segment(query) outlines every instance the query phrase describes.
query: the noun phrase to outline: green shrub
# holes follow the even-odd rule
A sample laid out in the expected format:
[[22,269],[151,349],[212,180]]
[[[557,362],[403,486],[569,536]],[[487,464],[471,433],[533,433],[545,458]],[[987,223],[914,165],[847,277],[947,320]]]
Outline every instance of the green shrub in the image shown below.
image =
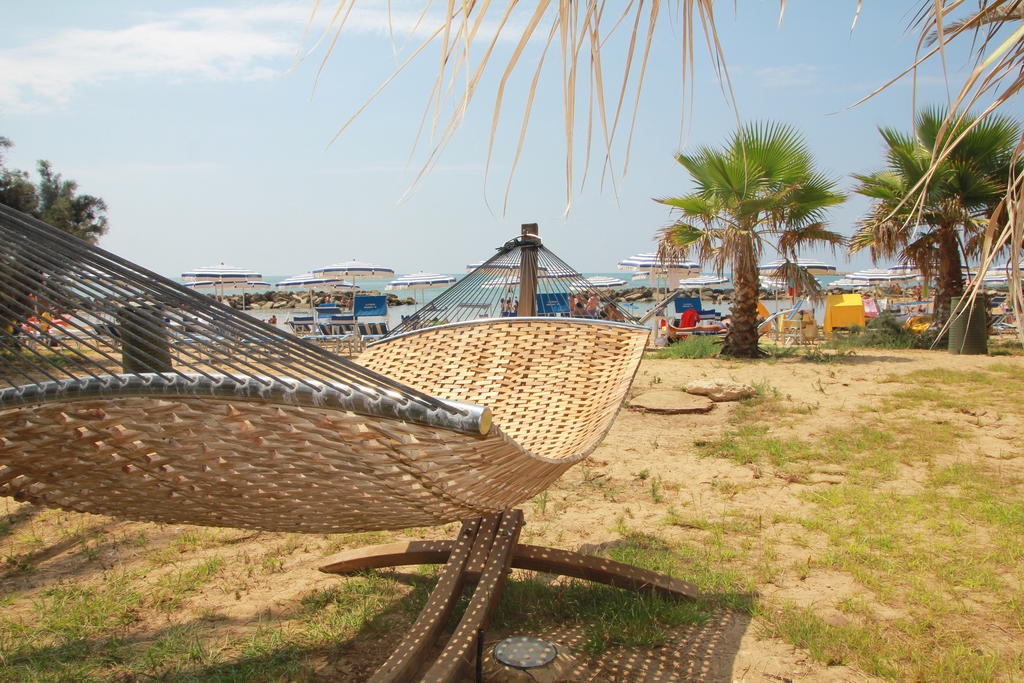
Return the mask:
[[652,352],[651,357],[660,359],[671,358],[683,358],[688,359],[709,358],[717,356],[721,348],[721,339],[716,335],[696,335],[681,339],[664,348]]
[[855,326],[848,334],[835,337],[825,345],[829,348],[840,349],[855,347],[886,348],[897,349],[924,349],[931,348],[936,338],[937,330],[931,329],[920,335],[904,328],[902,321],[889,311],[883,311],[875,318],[869,321],[866,327]]

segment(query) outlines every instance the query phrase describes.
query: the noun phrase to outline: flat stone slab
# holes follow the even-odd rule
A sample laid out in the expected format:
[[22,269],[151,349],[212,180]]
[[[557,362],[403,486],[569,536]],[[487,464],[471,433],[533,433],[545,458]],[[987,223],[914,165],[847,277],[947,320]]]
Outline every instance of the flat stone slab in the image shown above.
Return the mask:
[[716,402],[735,401],[754,396],[756,392],[753,386],[728,380],[712,379],[710,380],[700,380],[693,382],[686,386],[685,391],[691,394],[705,396]]
[[648,391],[630,399],[629,406],[630,410],[660,414],[693,414],[706,413],[714,409],[714,402],[707,397],[693,395],[673,390],[664,389]]

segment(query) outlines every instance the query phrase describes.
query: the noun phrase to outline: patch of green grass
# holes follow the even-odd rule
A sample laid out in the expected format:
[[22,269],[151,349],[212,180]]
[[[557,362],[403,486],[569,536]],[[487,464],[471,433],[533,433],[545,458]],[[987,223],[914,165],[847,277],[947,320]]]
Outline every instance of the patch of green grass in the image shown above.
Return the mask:
[[136,577],[128,574],[109,576],[99,585],[60,584],[44,590],[32,604],[32,613],[0,617],[0,655],[4,664],[0,671],[0,680],[18,681],[39,679],[80,680],[95,677],[95,671],[124,658],[124,638],[127,628],[137,620],[141,597],[135,586]]
[[813,450],[811,446],[800,440],[779,438],[771,435],[769,427],[756,424],[743,424],[727,432],[723,437],[710,441],[697,442],[699,455],[727,458],[741,464],[747,464],[767,461],[776,466],[782,467],[796,460],[805,460]]
[[155,601],[164,609],[170,610],[180,608],[183,598],[196,591],[218,574],[225,565],[225,560],[218,555],[206,559],[191,567],[172,571],[156,581]]
[[820,347],[815,346],[804,350],[800,355],[801,360],[808,362],[826,364],[850,362],[856,355],[853,349],[838,349],[831,353]]
[[765,358],[770,361],[774,360],[794,358],[800,355],[799,347],[772,343],[766,343],[759,346],[766,354]]
[[960,435],[955,425],[937,423],[915,418],[905,418],[887,428],[877,424],[856,424],[843,428],[830,429],[810,442],[799,438],[776,436],[768,425],[762,423],[766,413],[761,413],[762,421],[748,419],[750,414],[742,414],[738,420],[739,424],[717,439],[697,442],[698,454],[726,458],[741,464],[767,463],[782,469],[791,469],[795,463],[824,463],[844,466],[868,479],[890,479],[895,476],[897,463],[908,464],[928,457],[932,449],[955,446]]
[[692,359],[711,358],[717,356],[721,349],[721,341],[717,336],[709,335],[700,335],[683,338],[668,346],[651,352],[648,357],[656,359],[669,359],[673,358]]
[[814,659],[828,664],[853,666],[875,676],[896,680],[973,681],[1015,680],[1024,669],[1021,656],[1003,657],[985,648],[951,624],[921,619],[898,620],[887,625],[887,629],[879,629],[876,621],[852,619],[844,623],[830,623],[811,608],[788,604],[763,616],[766,635],[781,638],[808,651]]
[[623,542],[607,551],[612,559],[655,571],[683,577],[700,588],[705,597],[696,601],[666,599],[655,594],[637,593],[577,580],[561,583],[547,583],[531,577],[513,580],[506,586],[494,626],[508,632],[530,631],[537,632],[557,625],[569,623],[581,625],[584,633],[580,650],[595,656],[614,646],[637,647],[658,647],[671,638],[671,630],[680,626],[702,624],[715,610],[725,608],[749,612],[754,608],[752,586],[736,571],[726,567],[734,555],[713,537],[703,545],[671,545],[654,536],[628,531]]

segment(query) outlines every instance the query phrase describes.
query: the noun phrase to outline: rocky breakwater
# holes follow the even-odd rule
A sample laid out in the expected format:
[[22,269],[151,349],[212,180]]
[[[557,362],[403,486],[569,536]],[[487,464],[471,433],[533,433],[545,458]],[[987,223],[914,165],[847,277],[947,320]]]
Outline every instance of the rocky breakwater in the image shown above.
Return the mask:
[[[634,287],[615,290],[609,295],[613,301],[630,303],[659,301],[668,295],[665,290],[655,290],[649,287]],[[700,296],[702,300],[713,304],[722,303],[728,303],[732,301],[733,289],[709,289],[687,288],[683,287],[678,291],[679,296],[690,297]]]
[[[258,310],[273,309],[308,309],[310,305],[310,296],[308,292],[272,290],[245,296],[245,308]],[[343,310],[352,308],[353,293],[313,293],[312,300],[314,305],[329,304],[336,304]],[[417,303],[414,298],[402,298],[390,293],[386,293],[388,306],[411,305]],[[243,309],[243,295],[232,295],[225,298],[225,302],[230,306],[237,309]],[[360,295],[380,295],[380,291],[372,291],[359,292]]]

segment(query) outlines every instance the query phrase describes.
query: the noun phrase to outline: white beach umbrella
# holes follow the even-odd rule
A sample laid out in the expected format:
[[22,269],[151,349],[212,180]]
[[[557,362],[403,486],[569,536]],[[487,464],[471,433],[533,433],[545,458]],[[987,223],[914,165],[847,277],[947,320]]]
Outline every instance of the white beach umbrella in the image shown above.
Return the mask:
[[241,281],[231,280],[227,281],[202,280],[185,282],[184,286],[204,293],[213,294],[222,297],[230,293],[242,293],[242,310],[246,307],[245,294],[268,290],[272,285],[267,282],[257,280],[249,281]]
[[573,282],[568,285],[569,289],[579,290],[596,289],[607,289],[618,288],[626,286],[627,282],[618,278],[606,276],[594,276],[586,278],[581,282]]
[[[517,252],[509,252],[496,257],[489,265],[484,272],[501,274],[510,271],[514,271],[518,272],[520,268],[519,258]],[[483,266],[487,261],[480,261],[466,265],[466,271],[470,272]],[[538,263],[538,271],[542,272],[546,269]]]
[[[508,271],[485,281],[480,286],[484,288],[492,288],[511,287],[519,285],[519,275],[518,271]],[[550,268],[538,274],[538,279],[556,280],[563,279],[570,279],[574,280],[581,277],[579,273],[567,268]],[[623,286],[627,283],[616,278],[610,278],[623,284],[613,286]]]
[[434,273],[420,272],[401,276],[390,282],[385,286],[385,291],[397,291],[402,290],[419,291],[448,286],[456,282],[456,278],[452,276]]
[[722,277],[715,275],[700,275],[698,276],[681,279],[679,283],[679,288],[696,287],[700,288],[725,284],[729,282],[728,278]]
[[394,276],[394,270],[385,266],[353,260],[329,265],[312,270],[313,275],[321,278],[348,279],[374,279]]
[[828,287],[832,288],[851,289],[872,287],[873,283],[865,280],[854,280],[847,278],[843,278],[829,283]]
[[187,282],[196,282],[200,281],[221,283],[234,282],[260,281],[262,277],[260,273],[247,269],[222,264],[202,267],[181,274],[182,279]]
[[[227,293],[238,292],[254,291],[261,288],[269,287],[270,284],[261,282],[262,274],[248,269],[223,264],[201,267],[181,274],[185,286],[191,286],[200,291],[217,295],[221,300]],[[243,297],[243,309],[245,304]]]
[[312,273],[304,273],[287,278],[276,283],[275,287],[282,289],[318,291],[354,291],[360,288],[352,282],[339,278],[331,278],[318,276]]
[[[835,274],[837,269],[835,265],[812,259],[801,259],[797,258],[795,262],[798,266],[806,270],[813,275],[826,275]],[[785,261],[780,259],[767,263],[763,264],[758,267],[759,272],[763,274],[770,274],[777,270]]]
[[673,271],[679,275],[699,273],[700,264],[679,258],[662,261],[656,253],[640,253],[618,262],[617,266],[618,270],[652,272],[658,274]]
[[617,269],[622,270],[645,273],[650,287],[654,287],[657,280],[663,280],[668,287],[673,289],[678,286],[678,280],[684,277],[700,275],[700,264],[680,258],[670,259],[662,261],[657,254],[648,252],[636,254],[618,262]]
[[783,279],[764,276],[760,276],[759,281],[761,287],[767,290],[783,290],[787,289],[788,285],[787,281]]
[[895,273],[888,270],[872,269],[867,269],[847,274],[844,279],[869,284],[881,284],[902,282],[914,279],[914,275]]
[[[1008,273],[1012,271],[1013,266],[1012,261],[1008,261],[1004,264],[999,266],[994,266],[989,268],[989,272],[997,272]],[[1019,264],[1022,270],[1024,270],[1024,259]]]
[[315,314],[315,308],[313,302],[313,292],[348,292],[355,291],[360,288],[351,281],[338,278],[319,277],[312,273],[303,273],[285,279],[275,284],[276,288],[284,290],[303,291],[309,291],[309,301],[311,314]]
[[488,279],[480,285],[483,288],[492,289],[518,286],[519,282],[518,274],[507,273],[508,274],[495,277]]
[[245,293],[257,291],[263,291],[268,289],[273,285],[264,281],[231,281],[221,282],[210,280],[204,280],[202,281],[191,281],[183,283],[186,287],[199,291],[214,293],[234,293],[238,292]]
[[456,281],[455,277],[448,275],[433,273],[419,272],[398,277],[387,284],[385,288],[386,291],[407,290],[417,290],[428,289],[445,286],[452,284]]
[[920,277],[921,274],[919,269],[913,264],[908,263],[906,264],[901,264],[889,267],[887,270],[889,273],[911,277],[913,278]]
[[1002,286],[1008,284],[1010,276],[1009,272],[993,272],[990,270],[982,280],[982,284],[990,286]]

